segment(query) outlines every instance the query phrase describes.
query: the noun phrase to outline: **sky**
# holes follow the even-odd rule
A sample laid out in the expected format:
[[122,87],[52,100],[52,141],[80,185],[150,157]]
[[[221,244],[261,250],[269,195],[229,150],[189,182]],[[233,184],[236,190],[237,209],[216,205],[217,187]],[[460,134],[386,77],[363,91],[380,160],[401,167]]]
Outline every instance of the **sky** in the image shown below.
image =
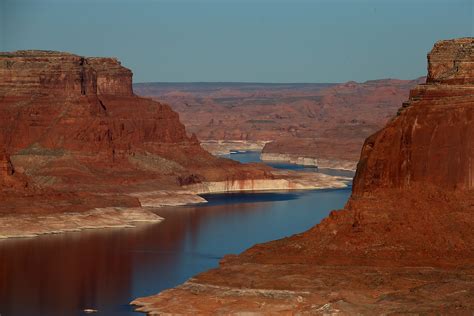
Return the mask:
[[426,74],[426,55],[437,40],[473,35],[474,0],[234,0],[0,0],[0,51],[11,51],[25,49],[37,49],[66,51],[86,56],[116,56],[134,73],[134,82],[330,82],[361,81],[385,78],[412,79]]

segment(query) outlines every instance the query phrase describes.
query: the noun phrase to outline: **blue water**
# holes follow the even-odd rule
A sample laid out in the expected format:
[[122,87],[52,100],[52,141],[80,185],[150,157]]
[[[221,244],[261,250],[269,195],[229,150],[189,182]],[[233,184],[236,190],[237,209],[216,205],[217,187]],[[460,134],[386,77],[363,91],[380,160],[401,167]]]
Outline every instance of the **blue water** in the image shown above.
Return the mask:
[[[180,284],[195,274],[218,266],[218,262],[225,254],[238,253],[257,243],[280,238],[304,231],[320,221],[332,210],[342,208],[351,193],[349,189],[337,190],[327,190],[208,195],[204,197],[210,202],[204,205],[156,209],[157,213],[166,219],[160,224],[144,224],[137,228],[125,229],[91,230],[79,233],[69,233],[28,239],[6,240],[0,242],[0,315],[82,315],[83,308],[94,308],[100,311],[93,315],[143,315],[134,311],[127,303],[137,297],[151,295]],[[241,154],[240,159],[254,159],[249,155]]]

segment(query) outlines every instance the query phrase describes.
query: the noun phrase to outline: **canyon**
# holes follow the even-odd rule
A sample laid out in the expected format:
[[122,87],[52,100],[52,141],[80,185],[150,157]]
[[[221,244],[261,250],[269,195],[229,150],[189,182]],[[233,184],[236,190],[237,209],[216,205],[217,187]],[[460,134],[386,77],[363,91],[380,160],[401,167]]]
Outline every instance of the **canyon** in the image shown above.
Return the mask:
[[353,81],[339,84],[329,83],[274,84],[252,83],[138,83],[133,86],[138,94],[169,104],[177,112],[189,131],[195,133],[205,149],[215,154],[224,154],[234,151],[244,150],[263,151],[262,160],[287,162],[306,165],[318,165],[323,168],[329,167],[354,170],[365,138],[381,128],[391,117],[405,98],[411,89],[426,78],[421,78],[414,80],[381,79],[358,83]]
[[474,171],[472,162],[474,158],[474,37],[438,41],[428,55],[428,74],[425,82],[411,89],[408,98],[384,127],[365,140],[357,167],[351,196],[343,210],[334,211],[319,224],[305,232],[278,240],[256,245],[239,255],[228,255],[222,259],[218,268],[199,274],[181,285],[153,296],[136,299],[132,304],[137,305],[139,311],[151,314],[235,314],[242,313],[265,314],[429,314],[470,315],[474,309]]
[[[202,148],[195,134],[188,135],[177,114],[168,105],[135,95],[132,86],[132,72],[114,58],[84,57],[65,52],[28,50],[0,53],[0,145],[0,238],[34,236],[38,234],[106,227],[129,227],[140,221],[156,222],[163,219],[145,208],[205,202],[196,192],[185,188],[191,185],[208,185],[208,191],[212,192],[214,183],[221,183],[219,190],[248,190],[247,183],[254,191],[263,188],[289,189],[297,182],[302,189],[299,175],[295,173],[281,174],[262,164],[245,165],[228,159],[214,157]],[[338,179],[321,179],[328,186],[341,185]],[[315,178],[306,186],[312,189],[319,180]]]

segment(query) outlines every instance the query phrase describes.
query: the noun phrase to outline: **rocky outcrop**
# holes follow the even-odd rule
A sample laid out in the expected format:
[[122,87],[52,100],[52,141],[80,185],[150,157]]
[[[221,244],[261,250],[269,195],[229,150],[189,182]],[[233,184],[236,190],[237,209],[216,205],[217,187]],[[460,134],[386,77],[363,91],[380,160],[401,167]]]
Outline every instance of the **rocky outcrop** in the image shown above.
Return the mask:
[[291,237],[255,246],[237,256],[227,256],[222,260],[220,268],[199,275],[180,287],[166,291],[156,296],[135,301],[143,311],[157,313],[198,313],[215,312],[291,313],[400,314],[456,314],[471,313],[474,308],[474,269],[474,189],[472,182],[474,151],[474,38],[465,38],[438,42],[428,56],[429,74],[426,84],[422,84],[411,91],[409,101],[403,104],[397,115],[380,131],[368,138],[364,145],[355,178],[352,195],[344,210],[332,212],[329,217],[308,231]]
[[409,189],[417,184],[427,184],[441,187],[446,191],[473,189],[474,169],[474,106],[474,45],[472,39],[465,38],[455,40],[437,42],[428,56],[429,62],[427,84],[420,85],[411,91],[409,101],[404,104],[397,117],[390,122],[386,127],[366,140],[358,168],[358,174],[354,183],[354,194],[359,195],[383,188]]
[[[0,196],[0,229],[11,225],[2,225],[2,221],[13,214],[51,214],[69,212],[85,212],[96,209],[141,207],[136,194],[155,190],[180,190],[180,179],[196,179],[200,181],[219,181],[225,179],[264,179],[270,176],[268,168],[256,165],[246,166],[230,160],[216,158],[201,148],[196,137],[187,135],[184,125],[179,120],[179,116],[167,105],[133,95],[132,87],[132,72],[113,58],[88,58],[67,53],[47,51],[20,51],[9,53],[0,53]],[[47,231],[46,223],[39,231]]]
[[[474,151],[474,85],[466,77],[461,84],[452,81],[423,84],[412,90],[409,101],[403,105],[401,111],[381,130],[367,139],[363,148],[353,185],[353,193],[344,211],[336,212],[311,230],[293,239],[302,248],[295,248],[291,242],[283,241],[275,242],[268,253],[260,248],[258,253],[249,250],[243,257],[266,261],[276,249],[287,252],[292,259],[330,264],[423,265],[464,265],[474,262],[473,204],[474,196],[472,182]],[[458,73],[472,73],[474,57],[474,38],[438,42],[428,57],[430,61],[440,55],[450,54],[456,65],[458,54],[465,60],[472,60],[458,64]],[[448,52],[440,52],[440,47],[449,47]]]
[[437,42],[428,56],[428,72],[427,83],[431,84],[436,83],[454,85],[474,85],[474,70],[472,56],[472,38],[461,38],[455,40],[441,41]]
[[99,152],[104,150],[117,154],[121,152],[130,152],[139,147],[143,150],[150,143],[160,144],[177,143],[193,144],[192,140],[188,138],[184,127],[179,121],[178,115],[166,105],[134,96],[132,90],[132,73],[115,59],[109,58],[87,58],[65,53],[37,51],[20,51],[20,52],[0,54],[0,93],[2,97],[0,110],[3,118],[0,136],[0,142],[13,153],[23,150],[37,153],[52,150],[57,152],[66,150]]
[[261,160],[265,161],[274,162],[279,162],[295,164],[299,165],[308,166],[318,167],[318,161],[316,158],[293,155],[287,154],[269,153],[263,152],[260,156]]
[[133,95],[132,86],[132,71],[122,66],[116,58],[87,58],[68,53],[49,51],[38,51],[28,50],[9,53],[0,53],[0,95],[28,96],[35,95],[114,95],[129,96]]

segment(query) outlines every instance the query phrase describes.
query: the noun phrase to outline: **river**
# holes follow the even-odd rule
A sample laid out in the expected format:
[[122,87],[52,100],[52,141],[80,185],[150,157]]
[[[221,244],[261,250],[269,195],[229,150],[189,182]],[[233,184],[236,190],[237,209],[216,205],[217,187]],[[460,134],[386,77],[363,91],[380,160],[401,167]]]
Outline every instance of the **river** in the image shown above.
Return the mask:
[[[180,284],[195,274],[218,266],[219,260],[226,254],[236,254],[255,244],[292,235],[304,231],[320,221],[332,210],[342,208],[350,195],[350,189],[222,194],[204,196],[210,203],[196,206],[174,207],[157,209],[156,213],[165,218],[163,222],[155,224],[142,224],[138,228],[93,230],[76,233],[68,233],[24,239],[12,239],[0,241],[0,316],[47,315],[83,315],[86,308],[98,309],[93,315],[144,315],[135,312],[129,304],[134,298],[151,295]],[[259,161],[257,153],[237,153],[228,157],[243,162]],[[273,164],[274,167],[337,174],[342,172],[331,170],[322,170],[290,165]]]

